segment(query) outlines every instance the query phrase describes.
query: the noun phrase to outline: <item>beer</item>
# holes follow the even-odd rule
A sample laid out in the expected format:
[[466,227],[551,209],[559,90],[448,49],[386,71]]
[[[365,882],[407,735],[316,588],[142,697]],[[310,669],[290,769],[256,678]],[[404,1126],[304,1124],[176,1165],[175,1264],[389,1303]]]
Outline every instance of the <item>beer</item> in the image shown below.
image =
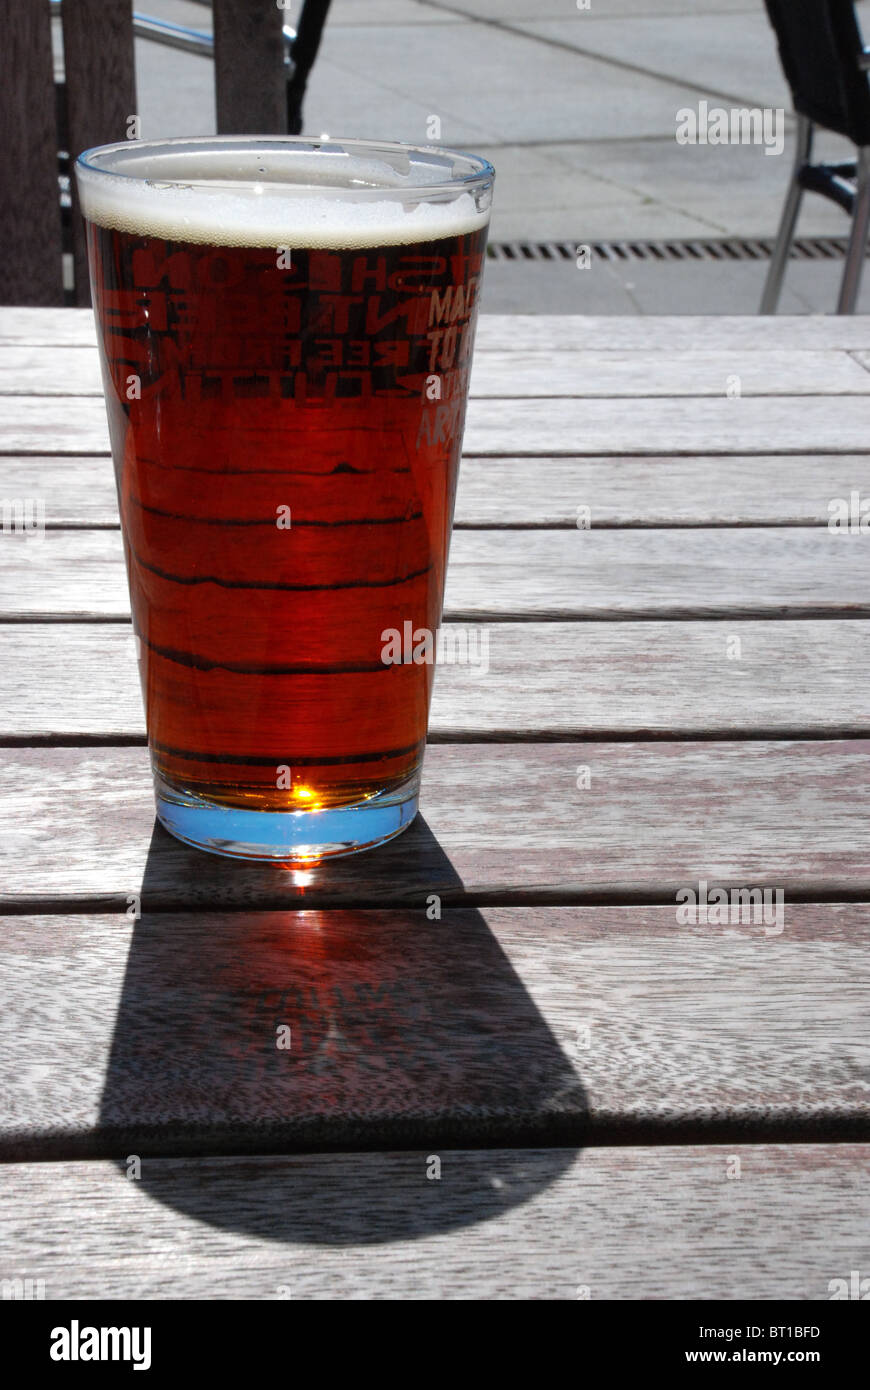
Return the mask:
[[[185,188],[157,177],[152,186],[104,190],[94,175],[79,176],[88,228],[91,275],[135,631],[161,819],[178,834],[175,807],[212,809],[207,848],[277,857],[315,857],[360,846],[344,824],[320,840],[326,812],[393,806],[391,834],[413,816],[431,694],[433,662],[391,655],[389,633],[434,634],[439,626],[487,219],[468,192],[442,203],[421,200],[411,212],[388,198],[330,203],[316,186],[307,198],[267,199],[238,186],[238,154],[208,162],[209,188]],[[280,148],[254,156],[268,177],[281,160]],[[220,812],[270,813],[268,822],[222,816]],[[181,836],[201,843],[188,815]],[[266,841],[249,827],[269,824]],[[214,833],[223,820],[233,833]]]

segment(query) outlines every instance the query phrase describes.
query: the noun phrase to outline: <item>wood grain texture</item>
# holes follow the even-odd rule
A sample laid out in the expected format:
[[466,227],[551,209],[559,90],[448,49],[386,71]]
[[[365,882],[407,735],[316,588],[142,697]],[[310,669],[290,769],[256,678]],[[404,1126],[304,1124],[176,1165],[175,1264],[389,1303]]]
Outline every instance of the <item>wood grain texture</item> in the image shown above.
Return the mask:
[[[781,925],[680,926],[669,907],[448,909],[431,922],[423,909],[170,914],[10,917],[0,920],[0,983],[5,1001],[0,1024],[4,1079],[0,1116],[2,1161],[100,1155],[262,1152],[321,1148],[565,1142],[870,1138],[870,1044],[865,1025],[870,969],[870,906],[786,904]],[[75,1028],[55,1026],[59,1001]]]
[[[63,309],[19,306],[15,307],[4,306],[0,311],[0,343],[27,346],[81,345],[95,346],[96,340],[93,311],[89,308]],[[14,0],[4,0],[8,4],[14,4]]]
[[213,15],[217,128],[219,134],[281,134],[287,132],[287,105],[282,28],[285,12],[274,4],[251,4],[249,0],[213,0]]
[[421,905],[435,892],[447,902],[615,901],[673,902],[677,889],[700,882],[782,888],[788,901],[797,896],[854,897],[870,894],[870,802],[865,741],[760,741],[433,745],[426,754],[419,819],[399,839],[379,849],[303,873],[211,856],[187,848],[155,826],[149,761],[144,747],[4,748],[0,765],[0,804],[5,831],[0,844],[0,894],[4,903],[44,908],[61,903],[126,907],[126,894],[140,893],[147,908]]
[[23,3],[19,0],[0,0],[0,132],[0,244],[0,304],[61,305],[63,300],[60,196],[58,182],[58,150],[49,3]]
[[[470,653],[486,653],[483,664],[442,663],[437,672],[429,726],[430,740],[720,736],[740,735],[853,737],[870,735],[870,622],[858,620],[766,622],[514,623],[469,626]],[[145,741],[144,720],[132,630],[124,624],[20,624],[3,631],[0,670],[0,739],[22,741],[79,739]],[[460,643],[464,629],[448,624]]]
[[866,350],[856,349],[850,354],[856,362],[857,362],[870,374],[870,350]]
[[588,351],[654,350],[662,353],[708,351],[820,350],[825,349],[870,350],[870,329],[865,316],[806,315],[792,316],[720,315],[624,316],[620,315],[484,314],[478,322],[476,349],[523,352],[550,349]]
[[109,445],[104,402],[94,398],[39,398],[23,396],[2,396],[0,400],[0,438],[5,452],[55,453],[65,455],[81,453],[108,453]]
[[[870,497],[870,454],[733,457],[579,458],[462,458],[454,523],[455,527],[554,527],[576,530],[580,507],[589,507],[591,528],[827,524],[831,499],[848,498],[853,490]],[[20,455],[0,457],[3,497],[41,498],[49,527],[119,525],[114,473],[107,455],[77,457]]]
[[505,400],[477,400],[469,402],[464,440],[465,449],[472,454],[621,454],[698,453],[727,455],[756,452],[859,451],[866,448],[870,426],[870,404],[865,397],[853,397],[845,407],[841,398],[828,396],[783,396],[733,399],[633,399],[630,407],[603,399]]
[[[452,540],[445,598],[446,620],[498,620],[519,616],[539,618],[657,618],[870,615],[870,547],[862,534],[833,534],[825,528],[744,529],[457,531]],[[129,608],[120,532],[76,530],[32,536],[16,533],[0,535],[0,617],[6,619],[44,616],[127,618]]]
[[649,527],[731,525],[809,525],[829,522],[831,499],[848,498],[853,490],[870,497],[870,453],[866,454],[803,454],[783,456],[674,456],[591,458],[464,457],[461,465],[455,524],[459,526],[557,526],[576,530],[580,508],[588,507],[591,530],[603,526]]
[[38,500],[44,505],[46,525],[53,527],[68,525],[76,526],[119,527],[119,517],[114,473],[111,458],[105,455],[92,457],[34,456],[0,456],[0,497]]
[[102,397],[103,389],[97,348],[78,346],[33,347],[7,344],[0,346],[0,395],[10,394],[75,396],[80,395]]
[[[463,447],[470,455],[600,455],[682,453],[731,454],[822,451],[859,452],[866,448],[870,423],[870,404],[865,397],[853,397],[847,409],[839,396],[782,396],[733,399],[699,398],[690,402],[669,398],[634,399],[630,408],[603,399],[507,400],[471,400],[468,406]],[[6,453],[92,454],[109,451],[104,402],[95,397],[0,396],[0,436]]]
[[[243,1298],[616,1299],[830,1299],[830,1281],[868,1266],[866,1174],[870,1145],[767,1145],[739,1147],[686,1147],[444,1151],[440,1182],[426,1181],[426,1152],[144,1161],[141,1181],[129,1181],[122,1165],[95,1163],[4,1165],[0,1172],[5,1268],[46,1280],[46,1298]],[[736,1152],[740,1159],[740,1179],[728,1179]]]
[[551,347],[535,351],[484,349],[477,353],[471,377],[471,397],[519,398],[534,397],[707,397],[788,395],[870,394],[870,372],[844,350],[758,351],[737,348],[727,351],[696,350],[663,352],[657,348],[586,351]]
[[[131,0],[64,0],[62,7],[63,41],[69,153],[72,161],[84,150],[128,138],[128,118],[137,113]],[[90,293],[85,232],[74,178],[71,182],[75,303],[81,306],[90,304]]]
[[[476,354],[469,385],[471,398],[607,397],[725,397],[731,389],[745,396],[790,395],[870,395],[870,371],[844,350],[747,352],[676,352],[665,355],[653,349],[591,352],[550,350],[534,352],[482,350]],[[0,345],[0,394],[102,396],[103,389],[96,348],[60,346],[28,347]]]
[[[155,826],[118,531],[51,530],[43,540],[0,535],[0,739],[47,743],[0,748],[0,953],[0,1225],[5,1277],[45,1277],[47,1296],[188,1297],[527,1297],[828,1298],[830,1281],[867,1266],[870,1053],[865,1019],[870,970],[870,905],[870,852],[866,676],[870,607],[870,553],[861,536],[832,536],[824,527],[831,499],[870,491],[867,322],[831,319],[482,319],[447,597],[448,616],[489,628],[489,670],[447,665],[438,676],[419,820],[397,841],[369,854],[304,871],[227,861],[187,849]],[[115,526],[117,514],[88,313],[0,311],[0,498],[42,497],[50,524]],[[783,891],[781,920],[678,926],[675,894],[707,884]],[[716,399],[724,368],[741,379],[741,399]],[[143,1157],[140,1180],[124,1176],[129,1154]],[[441,1182],[426,1179],[431,1154],[442,1158]],[[290,1027],[290,1050],[274,1046],[279,1025]],[[590,507],[592,530],[575,528],[581,506]]]

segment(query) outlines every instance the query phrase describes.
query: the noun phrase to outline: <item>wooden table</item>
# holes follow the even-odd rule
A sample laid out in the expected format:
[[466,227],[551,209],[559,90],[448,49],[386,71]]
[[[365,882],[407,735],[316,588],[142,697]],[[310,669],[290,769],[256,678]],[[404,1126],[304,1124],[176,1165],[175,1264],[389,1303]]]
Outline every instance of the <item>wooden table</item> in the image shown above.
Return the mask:
[[[283,1298],[317,1296],[829,1298],[829,1281],[869,1267],[870,1041],[869,535],[830,533],[829,501],[870,496],[870,323],[865,319],[482,319],[446,602],[447,619],[488,629],[491,670],[445,665],[436,684],[420,819],[392,846],[304,876],[197,854],[156,829],[92,322],[86,310],[0,311],[0,497],[45,500],[45,539],[2,535],[2,1058],[0,1226],[4,1276],[45,1278],[47,1296]],[[676,895],[701,884],[782,889],[783,925],[676,923]],[[292,1049],[274,1047],[279,1024],[291,1024]]]

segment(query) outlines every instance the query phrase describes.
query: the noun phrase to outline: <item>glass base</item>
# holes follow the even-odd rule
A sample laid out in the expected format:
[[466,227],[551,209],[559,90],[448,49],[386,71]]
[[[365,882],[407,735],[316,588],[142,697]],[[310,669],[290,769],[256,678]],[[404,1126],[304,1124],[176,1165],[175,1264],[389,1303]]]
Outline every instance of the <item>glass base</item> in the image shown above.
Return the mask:
[[191,846],[222,856],[309,866],[324,859],[356,853],[383,844],[401,833],[416,816],[418,808],[419,776],[400,787],[348,806],[314,811],[273,812],[223,806],[195,794],[172,787],[155,772],[155,791],[158,820],[174,837]]

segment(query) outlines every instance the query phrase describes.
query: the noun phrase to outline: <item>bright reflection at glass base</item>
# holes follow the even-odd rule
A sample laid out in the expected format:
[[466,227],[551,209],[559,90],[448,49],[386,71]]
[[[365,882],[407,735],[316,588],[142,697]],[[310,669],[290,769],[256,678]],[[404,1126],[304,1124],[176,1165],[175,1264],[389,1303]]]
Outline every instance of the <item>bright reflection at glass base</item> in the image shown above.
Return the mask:
[[162,825],[176,838],[189,845],[221,856],[277,863],[292,869],[294,885],[305,888],[313,881],[314,871],[323,860],[355,853],[385,843],[406,829],[418,811],[419,773],[398,788],[345,807],[272,812],[222,806],[196,794],[172,787],[155,771],[156,813]]
[[292,880],[295,887],[304,888],[310,886],[314,879],[314,874],[313,869],[302,869],[290,868]]

